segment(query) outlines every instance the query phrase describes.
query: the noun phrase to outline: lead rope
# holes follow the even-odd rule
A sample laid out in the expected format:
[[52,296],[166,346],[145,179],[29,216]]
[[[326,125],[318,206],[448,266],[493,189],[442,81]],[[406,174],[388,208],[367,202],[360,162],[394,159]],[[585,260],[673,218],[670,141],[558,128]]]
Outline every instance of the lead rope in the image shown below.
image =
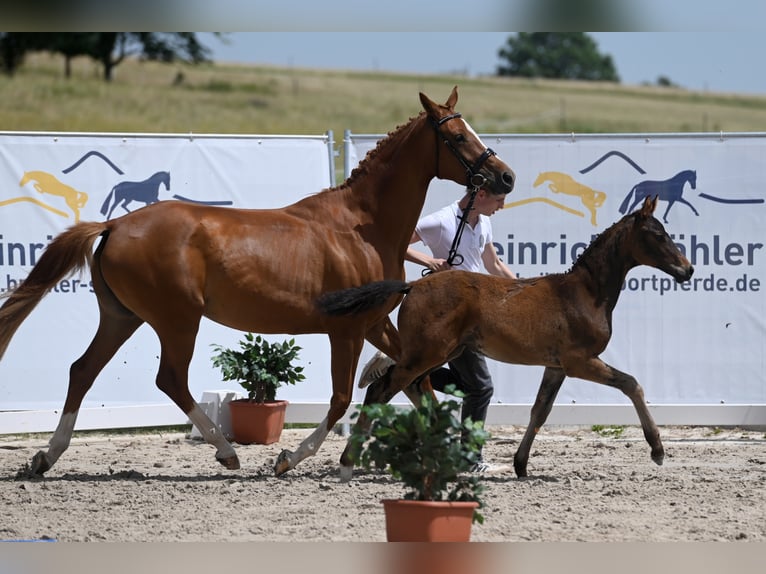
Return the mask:
[[[459,223],[448,254],[447,264],[451,266],[463,264],[464,257],[457,252],[460,241],[477,193],[486,182],[486,178],[478,172],[489,157],[497,154],[490,148],[486,148],[479,158],[470,166],[448,139],[442,136],[442,140],[459,161],[466,169],[467,188],[470,192],[469,200],[459,219]],[[440,135],[439,126],[449,120],[462,117],[460,113],[457,113],[444,117],[437,121],[429,118],[435,129],[435,134],[437,138],[436,153],[436,175],[438,179],[439,161],[439,150],[438,139]],[[432,273],[431,269],[425,268],[420,275],[426,276]]]

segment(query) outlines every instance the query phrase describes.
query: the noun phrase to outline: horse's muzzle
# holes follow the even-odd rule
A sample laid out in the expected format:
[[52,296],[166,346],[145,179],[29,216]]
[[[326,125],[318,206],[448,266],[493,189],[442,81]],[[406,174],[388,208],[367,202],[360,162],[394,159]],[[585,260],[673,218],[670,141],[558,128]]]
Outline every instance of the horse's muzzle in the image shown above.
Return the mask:
[[678,267],[676,273],[672,274],[678,283],[682,283],[686,281],[690,280],[694,272],[694,267],[690,264],[682,267]]
[[513,190],[515,183],[515,173],[508,171],[507,172],[503,172],[501,178],[502,184],[506,186],[509,193]]

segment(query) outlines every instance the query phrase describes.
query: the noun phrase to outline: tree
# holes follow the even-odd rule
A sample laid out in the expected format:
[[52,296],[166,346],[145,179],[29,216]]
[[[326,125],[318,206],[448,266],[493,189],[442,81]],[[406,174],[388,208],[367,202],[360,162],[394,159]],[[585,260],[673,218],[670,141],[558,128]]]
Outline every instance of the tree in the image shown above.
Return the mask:
[[8,74],[12,74],[22,63],[26,52],[47,51],[64,55],[65,59],[65,74],[68,78],[71,73],[71,59],[77,56],[88,56],[102,64],[104,81],[111,81],[113,77],[113,69],[127,57],[134,56],[149,60],[168,62],[180,60],[196,63],[208,61],[209,49],[199,43],[195,33],[129,32],[88,32],[86,33],[1,33],[0,38],[0,65]]
[[531,33],[523,32],[509,38],[504,46],[499,49],[498,56],[507,62],[497,67],[497,76],[514,76],[611,81],[620,81],[611,56],[599,54],[595,41],[584,32],[556,33],[539,32]]

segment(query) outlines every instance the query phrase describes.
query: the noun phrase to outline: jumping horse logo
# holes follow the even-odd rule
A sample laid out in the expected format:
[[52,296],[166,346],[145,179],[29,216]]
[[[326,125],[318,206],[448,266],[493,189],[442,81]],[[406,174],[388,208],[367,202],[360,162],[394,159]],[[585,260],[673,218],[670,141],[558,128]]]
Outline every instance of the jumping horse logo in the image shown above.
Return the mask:
[[[548,182],[548,188],[554,193],[574,196],[579,198],[581,202],[590,214],[590,221],[593,226],[597,226],[597,211],[604,203],[607,197],[606,193],[591,188],[577,181],[568,174],[555,171],[547,171],[539,174],[532,187],[538,187],[544,183]],[[542,202],[579,217],[586,217],[583,212],[566,206],[558,202],[545,197],[532,197],[504,204],[504,208],[510,208],[534,202]]]
[[[34,189],[41,194],[47,194],[62,197],[72,213],[75,222],[80,221],[80,210],[87,204],[88,198],[87,194],[61,182],[52,174],[42,171],[29,171],[24,173],[19,185],[22,187],[32,181]],[[2,203],[4,204],[13,201],[30,201],[37,204],[46,209],[64,217],[68,217],[68,214],[33,198],[20,197]]]

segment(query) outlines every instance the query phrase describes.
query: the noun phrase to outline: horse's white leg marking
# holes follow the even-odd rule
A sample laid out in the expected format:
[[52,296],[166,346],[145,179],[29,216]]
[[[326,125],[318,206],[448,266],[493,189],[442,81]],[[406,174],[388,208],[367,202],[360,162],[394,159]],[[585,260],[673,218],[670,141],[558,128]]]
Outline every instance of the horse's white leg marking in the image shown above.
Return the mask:
[[226,459],[237,456],[233,447],[225,437],[221,431],[204,412],[195,400],[193,410],[188,414],[189,418],[202,435],[205,441],[217,448],[216,458],[221,459]]
[[289,458],[289,468],[292,469],[301,461],[309,456],[313,456],[317,452],[329,433],[327,426],[327,416],[308,437],[302,441],[298,448]]
[[79,411],[75,411],[74,413],[64,414],[61,417],[52,437],[49,442],[49,448],[45,456],[49,466],[52,466],[69,446],[71,438]]

